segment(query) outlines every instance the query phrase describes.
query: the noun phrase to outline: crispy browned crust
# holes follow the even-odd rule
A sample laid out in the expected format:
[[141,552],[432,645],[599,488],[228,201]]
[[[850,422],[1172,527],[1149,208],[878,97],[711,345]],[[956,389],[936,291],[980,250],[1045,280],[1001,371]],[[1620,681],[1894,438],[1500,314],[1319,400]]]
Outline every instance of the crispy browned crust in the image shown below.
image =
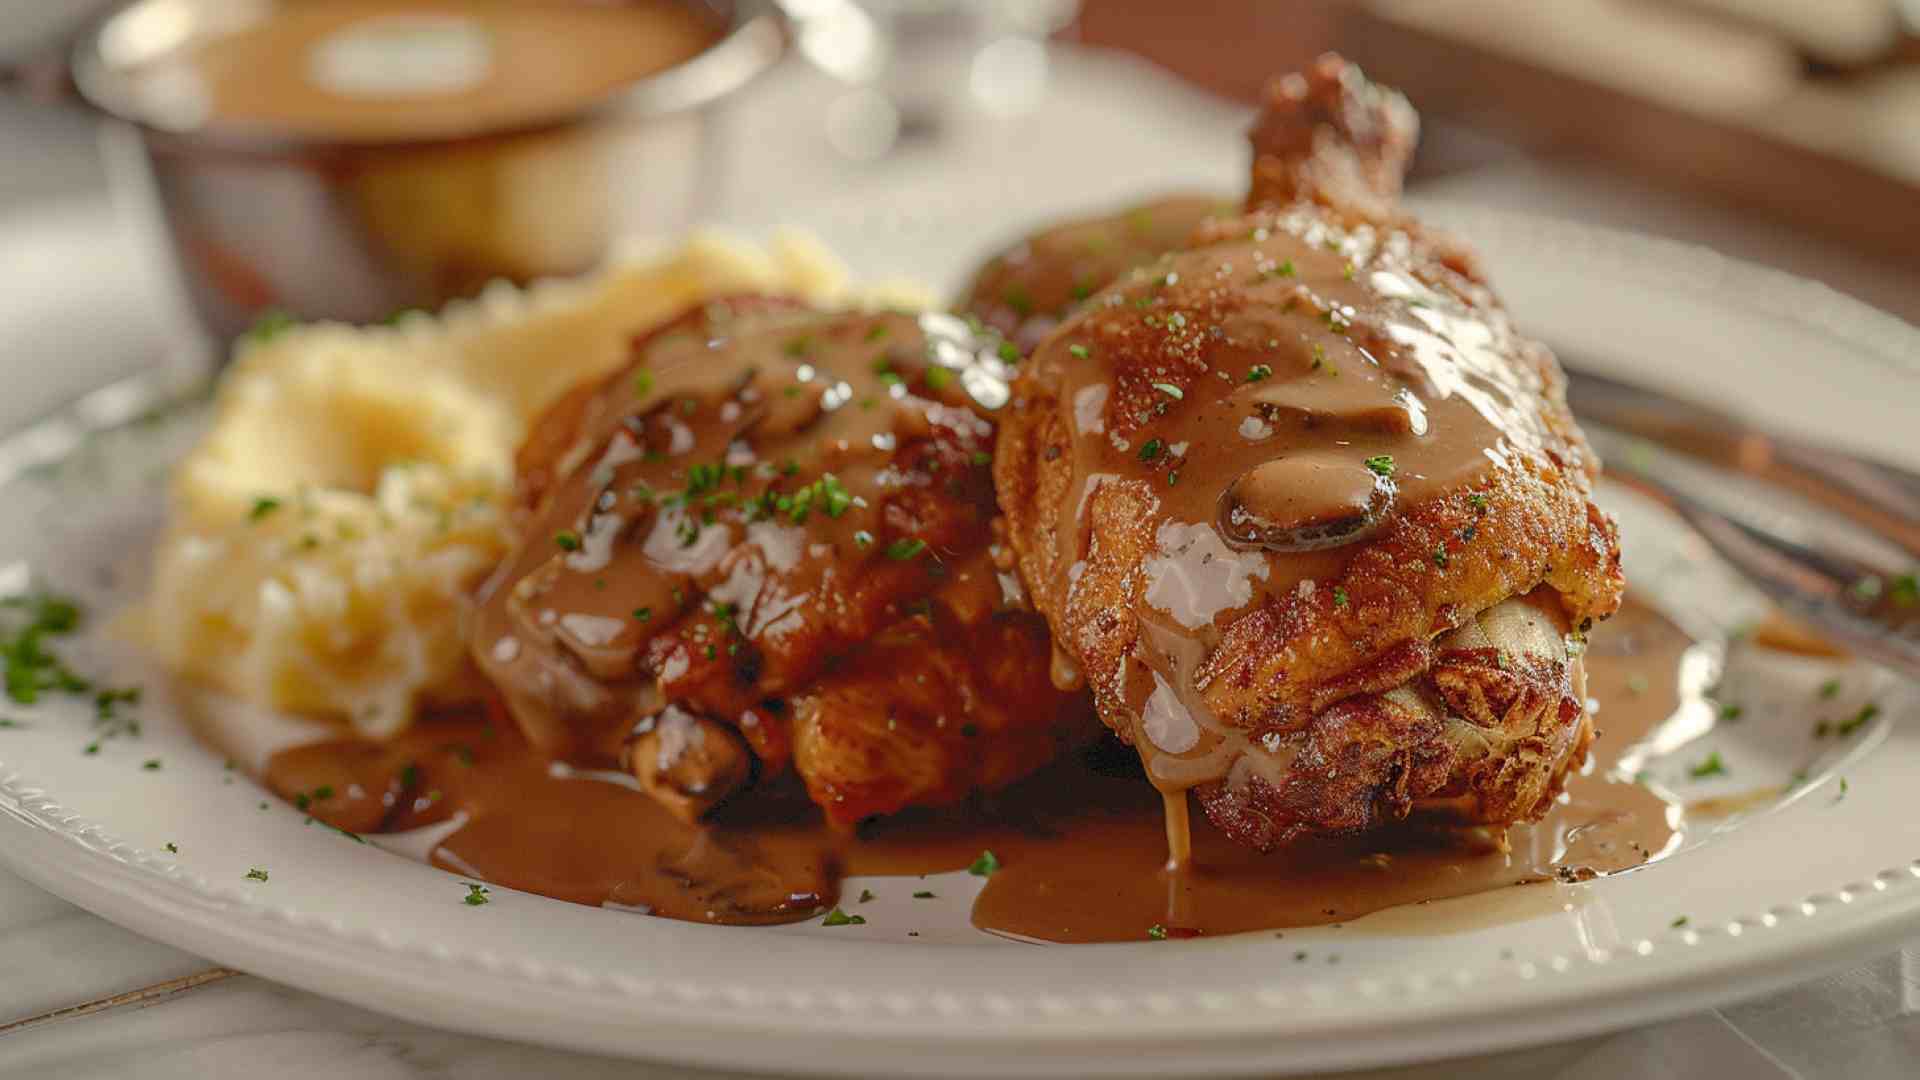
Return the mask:
[[[1539,816],[1592,735],[1565,669],[1493,671],[1471,656],[1435,655],[1435,639],[1503,600],[1545,589],[1574,632],[1615,612],[1624,588],[1616,526],[1590,499],[1597,464],[1564,401],[1564,377],[1546,348],[1519,338],[1507,360],[1538,390],[1531,406],[1560,445],[1540,454],[1518,454],[1474,483],[1396,510],[1386,528],[1354,549],[1338,572],[1301,591],[1287,591],[1232,621],[1193,678],[1213,716],[1265,744],[1298,748],[1288,779],[1277,786],[1261,778],[1201,790],[1202,803],[1216,822],[1244,842],[1267,847],[1305,831],[1348,831],[1404,816],[1421,800],[1439,800],[1465,822],[1503,824]],[[1145,562],[1156,550],[1153,489],[1141,478],[1104,480],[1076,508],[1069,438],[1055,388],[1023,376],[999,433],[994,478],[1021,575],[1063,652],[1079,664],[1104,719],[1124,736],[1132,724],[1121,692],[1143,630],[1134,613],[1148,584]],[[1329,57],[1303,79],[1278,82],[1253,137],[1257,156],[1250,216],[1203,225],[1195,247],[1246,235],[1287,215],[1319,215],[1342,226],[1367,225],[1405,240],[1418,278],[1494,318],[1505,318],[1464,247],[1399,215],[1392,207],[1415,125],[1403,98],[1367,87],[1345,63]],[[1085,308],[1069,329],[1099,343],[1097,361],[1110,370],[1109,430],[1130,437],[1129,416],[1148,415],[1157,383],[1178,366],[1124,309]],[[1441,718],[1399,708],[1385,692],[1419,682],[1471,711]],[[1216,325],[1241,301],[1230,284],[1195,302],[1189,325]],[[1490,725],[1511,733],[1494,753],[1467,754]]]
[[941,806],[960,802],[976,791],[991,791],[1022,777],[1070,746],[1086,744],[1093,728],[1082,697],[1057,693],[1048,678],[1048,639],[1044,623],[1029,612],[993,615],[969,626],[912,619],[892,626],[794,699],[793,761],[812,798],[833,822],[848,823],[909,806]]
[[[1213,822],[1238,840],[1264,850],[1310,833],[1354,833],[1417,815],[1448,824],[1509,824],[1539,819],[1550,809],[1571,771],[1583,764],[1594,734],[1573,664],[1550,657],[1518,655],[1481,647],[1438,649],[1426,669],[1390,693],[1369,693],[1342,700],[1316,714],[1304,729],[1279,742],[1295,753],[1278,785],[1259,775],[1199,787],[1195,794]],[[1552,604],[1551,589],[1542,588],[1541,603]]]

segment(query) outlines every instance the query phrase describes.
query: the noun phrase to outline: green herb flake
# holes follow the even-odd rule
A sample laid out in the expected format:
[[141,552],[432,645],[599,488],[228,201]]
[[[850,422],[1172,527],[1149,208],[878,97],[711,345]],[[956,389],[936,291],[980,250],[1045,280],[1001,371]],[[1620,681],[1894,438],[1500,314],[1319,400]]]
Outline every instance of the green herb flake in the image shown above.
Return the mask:
[[1861,707],[1859,711],[1849,718],[1839,723],[1835,730],[1838,735],[1844,737],[1850,735],[1873,720],[1879,715],[1880,707],[1875,703],[1867,703]]
[[1670,924],[1670,928],[1675,929],[1680,929],[1686,927],[1690,921],[1688,916],[1682,915],[1674,919]]
[[931,899],[936,898],[936,893],[926,890],[913,892],[912,897],[915,899]]
[[1909,607],[1920,603],[1920,574],[1908,573],[1894,577],[1889,585],[1888,596],[1896,606]]
[[945,390],[953,384],[955,377],[952,369],[942,366],[934,365],[927,368],[923,377],[926,386],[936,392]]
[[269,874],[267,870],[259,868],[252,868],[245,874],[246,879],[266,883],[269,879]]
[[1837,697],[1841,689],[1841,681],[1836,678],[1829,678],[1822,683],[1818,690],[1818,697],[1824,700],[1829,700]]
[[1348,606],[1349,602],[1349,597],[1347,592],[1343,587],[1337,586],[1332,589],[1333,604],[1337,608],[1344,608]]
[[864,336],[864,341],[870,343],[878,341],[886,336],[889,331],[886,323],[876,323],[867,330]]
[[1735,703],[1726,703],[1719,706],[1718,716],[1721,721],[1730,723],[1740,721],[1744,711],[1743,706]]
[[1019,348],[1011,342],[1002,341],[997,348],[997,355],[1004,362],[1010,364],[1018,364],[1022,358]]
[[969,459],[974,466],[985,466],[990,465],[993,459],[992,454],[986,451],[974,451]]
[[1001,868],[1001,863],[991,850],[984,850],[967,869],[972,876],[990,877]]
[[643,399],[651,395],[655,387],[655,379],[652,372],[644,369],[636,374],[634,381],[634,390],[636,397]]
[[1480,493],[1471,493],[1468,497],[1469,504],[1478,512],[1482,514],[1486,513],[1489,508],[1489,501],[1485,495]]
[[1253,383],[1262,381],[1272,376],[1273,370],[1270,365],[1262,363],[1252,366],[1247,373],[1246,382]]
[[1168,932],[1164,925],[1156,924],[1147,929],[1146,936],[1151,940],[1159,941],[1166,940],[1168,936]]
[[584,543],[579,533],[572,530],[563,530],[555,534],[554,542],[562,551],[573,552],[580,551]]
[[1714,776],[1726,775],[1728,771],[1722,758],[1718,751],[1712,751],[1704,760],[1688,768],[1689,776],[1694,779],[1702,779]]
[[888,558],[895,561],[907,561],[915,558],[925,551],[927,546],[924,540],[917,538],[905,538],[893,542],[886,548],[885,553]]
[[1390,477],[1394,474],[1396,466],[1394,459],[1391,455],[1377,455],[1365,459],[1364,464],[1369,470],[1382,477]]
[[642,607],[634,609],[632,614],[635,619],[641,622],[649,621],[652,617],[652,611],[650,607]]
[[1436,568],[1443,569],[1447,568],[1449,559],[1448,553],[1444,545],[1437,545],[1433,551],[1431,557]]
[[464,904],[468,906],[482,906],[490,902],[488,887],[482,884],[470,882],[463,882],[468,891],[463,898]]
[[869,889],[862,889],[857,901],[863,904],[871,902],[875,898],[875,894]]
[[1151,438],[1144,444],[1138,454],[1138,459],[1143,462],[1152,462],[1160,457],[1164,448],[1164,443],[1158,438]]
[[1084,345],[1075,343],[1069,345],[1068,348],[1070,355],[1077,359],[1084,360],[1088,359],[1090,355],[1088,348]]
[[162,767],[162,761],[158,758],[145,760],[142,765],[143,770],[148,771],[159,771]]
[[164,845],[164,849],[171,854],[179,854],[179,849],[176,843],[173,842],[169,842]]
[[248,520],[256,523],[266,518],[281,508],[282,500],[276,497],[268,496],[262,496],[254,500],[248,514]]
[[299,324],[288,312],[278,309],[270,309],[260,314],[249,328],[243,335],[243,340],[250,345],[259,345],[267,342]]
[[840,907],[836,907],[824,917],[821,925],[828,927],[851,925],[864,925],[867,920],[861,915],[848,915]]
[[874,537],[872,533],[866,530],[858,530],[853,534],[853,539],[856,546],[862,549],[870,547],[874,542]]

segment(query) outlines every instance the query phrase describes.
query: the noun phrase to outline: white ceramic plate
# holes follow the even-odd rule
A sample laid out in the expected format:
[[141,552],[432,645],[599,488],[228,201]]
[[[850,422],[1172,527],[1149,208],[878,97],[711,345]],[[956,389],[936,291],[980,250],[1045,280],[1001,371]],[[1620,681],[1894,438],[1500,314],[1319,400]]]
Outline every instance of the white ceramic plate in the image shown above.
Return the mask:
[[[1133,945],[1036,947],[980,936],[965,925],[969,878],[943,883],[944,908],[904,899],[917,884],[876,880],[865,927],[710,928],[581,907],[497,889],[489,906],[466,907],[458,879],[317,827],[233,773],[185,732],[165,682],[97,629],[68,650],[82,669],[146,686],[141,737],[113,739],[89,756],[94,707],[82,699],[0,709],[16,726],[0,728],[0,858],[28,879],[125,926],[232,966],[416,1020],[486,1034],[646,1057],[795,1071],[896,1073],[1294,1071],[1388,1063],[1567,1037],[1698,1009],[1809,977],[1920,930],[1920,816],[1911,811],[1920,772],[1920,695],[1869,670],[1848,670],[1842,699],[1818,699],[1826,666],[1731,649],[1725,684],[1747,707],[1742,720],[1654,758],[1653,779],[1704,797],[1783,783],[1804,768],[1806,780],[1742,817],[1691,829],[1680,854],[1642,871],[1582,885],[1538,887],[1382,914],[1336,928]],[[1920,461],[1912,415],[1920,332],[1823,289],[1687,248],[1571,226],[1428,208],[1475,238],[1526,328],[1591,364],[1704,397],[1771,423],[1911,464]],[[0,590],[17,588],[30,570],[105,612],[139,591],[142,553],[159,519],[162,471],[198,423],[192,407],[128,426],[153,395],[139,382],[109,389],[0,449]],[[1709,636],[1753,617],[1756,602],[1654,508],[1613,491],[1639,592]],[[1813,721],[1872,699],[1880,715],[1845,741],[1813,739]],[[1729,776],[1696,782],[1685,773],[1711,749],[1723,754]],[[1711,655],[1693,677],[1716,678]]]

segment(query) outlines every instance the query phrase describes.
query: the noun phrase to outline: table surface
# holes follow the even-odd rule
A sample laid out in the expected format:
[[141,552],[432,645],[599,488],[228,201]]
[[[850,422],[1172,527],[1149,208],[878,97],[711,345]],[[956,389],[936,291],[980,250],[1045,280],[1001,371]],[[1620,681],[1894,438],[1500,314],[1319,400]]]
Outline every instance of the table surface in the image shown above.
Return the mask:
[[[459,1076],[466,1080],[527,1075],[557,1078],[721,1076],[716,1074],[552,1051],[427,1029],[241,974],[118,928],[0,870],[0,1079],[29,1076],[166,1078],[269,1074],[278,1078]],[[180,317],[139,217],[111,200],[92,128],[82,118],[0,100],[0,279],[0,326],[7,328],[0,433],[158,356],[157,343],[176,337]],[[1760,1000],[1631,1031],[1477,1059],[1351,1075],[1414,1078],[1452,1076],[1562,1078],[1698,1076],[1894,1078],[1914,1075],[1920,1049],[1920,942],[1857,968]],[[1713,207],[1611,177],[1496,153],[1427,182],[1425,193],[1667,234],[1825,280],[1912,319],[1920,316],[1920,285],[1832,246]],[[789,98],[805,89],[803,77],[789,74],[779,91]],[[756,204],[749,192],[739,192],[734,207]],[[734,137],[752,143],[765,133],[748,131]]]

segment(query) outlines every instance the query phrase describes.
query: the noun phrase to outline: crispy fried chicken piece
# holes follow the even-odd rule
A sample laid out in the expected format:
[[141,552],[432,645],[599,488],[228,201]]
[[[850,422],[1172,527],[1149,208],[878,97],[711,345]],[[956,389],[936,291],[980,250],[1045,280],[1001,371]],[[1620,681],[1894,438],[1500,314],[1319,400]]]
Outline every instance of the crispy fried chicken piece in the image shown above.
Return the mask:
[[780,301],[746,298],[703,306],[641,339],[629,367],[565,397],[536,426],[519,456],[519,545],[485,589],[473,653],[534,745],[573,764],[623,767],[668,808],[693,820],[743,788],[795,773],[832,820],[845,823],[911,806],[945,804],[1020,777],[1095,729],[1080,696],[1051,686],[1043,622],[1026,607],[1016,579],[993,564],[992,413],[1007,395],[998,344],[946,315],[820,313]]
[[1278,80],[1254,129],[1254,180],[1247,214],[1202,223],[1186,248],[1113,281],[1069,315],[1024,365],[1000,433],[994,474],[1022,578],[1055,634],[1056,672],[1085,679],[1107,724],[1138,748],[1152,780],[1165,791],[1194,790],[1211,819],[1234,837],[1263,849],[1301,835],[1360,830],[1425,809],[1464,823],[1500,825],[1539,817],[1591,739],[1574,641],[1618,606],[1623,586],[1615,526],[1589,498],[1597,465],[1563,400],[1563,377],[1548,350],[1516,333],[1464,249],[1396,211],[1400,172],[1412,147],[1414,115],[1398,95],[1370,86],[1345,62],[1326,57],[1305,75]]
[[960,309],[974,315],[1030,353],[1074,307],[1129,270],[1154,261],[1167,252],[1185,245],[1201,222],[1216,216],[1233,216],[1237,209],[1232,200],[1210,195],[1184,194],[1161,197],[1116,213],[1062,223],[1033,234],[983,264],[963,293]]

